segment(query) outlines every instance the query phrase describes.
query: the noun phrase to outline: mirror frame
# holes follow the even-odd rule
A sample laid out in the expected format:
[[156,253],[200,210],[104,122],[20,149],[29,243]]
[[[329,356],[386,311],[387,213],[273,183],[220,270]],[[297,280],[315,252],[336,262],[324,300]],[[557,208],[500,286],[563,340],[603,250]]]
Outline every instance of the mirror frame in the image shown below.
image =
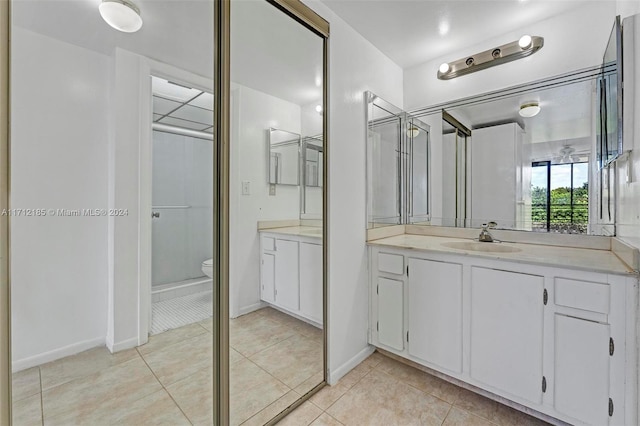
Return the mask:
[[[267,141],[268,149],[268,168],[267,166],[268,174],[268,178],[267,180],[268,184],[272,185],[301,186],[301,174],[302,166],[301,168],[302,156],[302,137],[300,134],[277,128],[270,127],[267,131],[268,133]],[[276,160],[275,173],[275,183],[272,179],[272,163],[271,159],[273,154],[273,147],[278,146],[293,145],[297,144],[296,179],[296,183],[283,182],[279,182],[278,169],[279,171],[278,162]],[[293,142],[295,140],[272,143],[272,137],[275,132],[282,132],[297,136],[297,142]],[[280,158],[277,155],[276,158]]]
[[[0,218],[0,424],[11,425],[12,419],[11,377],[12,372],[11,363],[11,317],[9,271],[9,217],[3,214]],[[10,14],[11,10],[10,1],[1,1],[0,6],[0,28],[4,29],[0,33],[0,186],[0,209],[4,210],[9,207],[9,147],[10,121],[10,74],[10,35],[11,29]]]

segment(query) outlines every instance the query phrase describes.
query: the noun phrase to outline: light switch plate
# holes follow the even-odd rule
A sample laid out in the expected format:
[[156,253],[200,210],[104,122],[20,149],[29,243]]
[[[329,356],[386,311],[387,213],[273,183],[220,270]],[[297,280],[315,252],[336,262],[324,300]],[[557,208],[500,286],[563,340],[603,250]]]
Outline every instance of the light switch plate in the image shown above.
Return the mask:
[[274,184],[270,184],[269,187],[269,195],[271,196],[275,196],[276,194],[276,185]]
[[248,181],[243,181],[242,184],[242,195],[250,195],[250,182]]

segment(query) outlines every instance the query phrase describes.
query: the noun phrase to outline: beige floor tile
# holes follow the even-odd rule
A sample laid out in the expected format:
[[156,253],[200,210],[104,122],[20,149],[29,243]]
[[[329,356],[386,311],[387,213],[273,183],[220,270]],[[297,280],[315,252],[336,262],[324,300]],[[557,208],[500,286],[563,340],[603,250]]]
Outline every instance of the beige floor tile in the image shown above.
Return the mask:
[[315,420],[311,423],[311,426],[340,426],[343,424],[328,414],[324,413],[321,415]]
[[310,391],[318,385],[323,382],[324,378],[322,371],[320,371],[315,374],[294,388],[294,389],[298,394],[303,395]]
[[213,342],[210,334],[205,333],[180,342],[143,355],[145,360],[154,373],[165,387],[197,372],[213,365]]
[[197,323],[201,326],[205,328],[208,332],[212,333],[213,331],[213,318],[210,318]]
[[294,331],[307,337],[314,338],[321,342],[323,339],[323,329],[315,326],[284,313],[273,308],[268,307],[257,311],[251,314],[261,316],[277,322],[283,325],[290,327]]
[[272,346],[250,357],[251,360],[280,380],[290,387],[295,388],[309,378],[323,370],[323,348],[321,344],[301,335],[296,334],[288,339]]
[[294,411],[278,423],[279,426],[306,426],[311,424],[315,420],[322,414],[322,410],[310,402],[306,401]]
[[340,379],[338,384],[344,385],[348,388],[352,387],[372,370],[371,365],[364,362],[359,364],[342,378]]
[[12,401],[18,401],[27,397],[32,396],[41,392],[40,375],[39,367],[35,367],[12,374]]
[[195,373],[167,387],[169,393],[191,422],[195,425],[211,425],[213,422],[213,370],[210,368],[206,368]]
[[140,357],[103,370],[90,376],[83,377],[48,390],[43,393],[43,412],[46,425],[63,425],[107,423],[116,417],[121,409],[125,409],[134,402],[162,389],[160,384]]
[[230,410],[231,424],[236,425],[241,424],[280,398],[291,390],[291,389],[255,364],[249,360],[245,359],[231,365],[230,372]]
[[475,393],[465,389],[461,389],[458,398],[453,405],[485,419],[490,420],[498,415],[497,413],[499,404],[497,402]]
[[462,388],[445,381],[437,377],[421,371],[413,367],[407,365],[388,357],[384,357],[379,363],[376,368],[387,373],[404,382],[422,391],[432,395],[449,403],[453,403],[457,400]]
[[242,426],[262,426],[277,415],[283,411],[298,399],[301,397],[296,391],[289,391],[283,396],[259,412],[242,424]]
[[381,371],[374,369],[348,391],[336,402],[326,412],[345,425],[441,425],[450,409],[449,404],[414,388]]
[[[443,426],[493,426],[492,423],[480,417],[474,415],[468,412],[454,406],[452,407],[443,424]],[[515,426],[518,423],[514,423]]]
[[323,410],[327,409],[351,388],[341,383],[336,384],[338,385],[330,386],[326,386],[310,398],[310,401]]
[[42,415],[41,396],[39,393],[13,402],[12,410],[13,416],[13,426],[42,426]]
[[241,354],[232,348],[230,348],[229,353],[229,360],[230,364],[245,359],[245,357]]
[[512,408],[502,404],[498,403],[497,409],[494,415],[489,420],[496,424],[503,426],[519,425],[520,426],[540,426],[547,425],[548,423]]
[[149,341],[144,345],[138,347],[139,354],[147,354],[154,351],[202,334],[207,333],[207,330],[198,324],[191,324],[179,328],[170,330],[156,335],[150,336]]
[[112,355],[106,347],[99,347],[84,352],[42,365],[40,366],[42,387],[43,391],[58,386],[76,379],[91,375],[102,370],[131,360],[139,357],[137,351],[133,349],[122,351]]
[[161,390],[134,402],[125,407],[120,407],[117,411],[119,412],[109,424],[115,425],[145,426],[158,425],[177,426],[184,425],[186,426],[191,424],[165,390]]
[[363,361],[362,365],[363,364],[372,368],[374,368],[384,359],[389,358],[376,351]]
[[248,357],[289,338],[295,334],[292,328],[262,316],[250,314],[230,321],[230,346],[245,356]]

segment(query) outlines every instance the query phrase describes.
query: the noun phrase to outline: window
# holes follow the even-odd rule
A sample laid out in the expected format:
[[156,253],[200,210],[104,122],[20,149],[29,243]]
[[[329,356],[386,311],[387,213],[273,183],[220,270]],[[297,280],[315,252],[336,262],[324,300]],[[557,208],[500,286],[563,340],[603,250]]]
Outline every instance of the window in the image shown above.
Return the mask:
[[568,233],[587,233],[588,225],[588,162],[561,164],[552,164],[548,161],[532,162],[532,226],[534,231]]

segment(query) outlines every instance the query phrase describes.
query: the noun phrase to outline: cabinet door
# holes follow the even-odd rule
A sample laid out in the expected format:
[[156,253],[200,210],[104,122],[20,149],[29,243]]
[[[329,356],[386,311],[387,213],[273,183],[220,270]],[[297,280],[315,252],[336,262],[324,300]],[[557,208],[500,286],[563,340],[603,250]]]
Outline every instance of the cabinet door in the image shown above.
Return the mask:
[[275,257],[273,254],[263,253],[261,263],[261,299],[267,302],[273,303],[275,300]]
[[275,276],[275,303],[283,307],[295,311],[299,310],[299,273],[298,242],[278,239],[276,243]]
[[471,327],[470,372],[472,378],[495,388],[538,404],[542,402],[542,396],[543,310],[543,299],[544,281],[543,277],[476,267],[472,267],[471,296]]
[[408,309],[409,319],[409,339],[408,346],[409,354],[423,360],[454,372],[462,372],[462,265],[416,259],[409,259]]
[[381,344],[400,351],[404,350],[403,309],[403,282],[384,278],[378,278],[378,341]]
[[319,323],[322,323],[323,313],[323,270],[322,245],[304,243],[300,243],[300,310],[302,314]]
[[607,425],[609,418],[608,412],[609,390],[609,340],[610,336],[609,325],[555,314],[555,323],[554,405],[557,411],[588,424],[599,425]]

